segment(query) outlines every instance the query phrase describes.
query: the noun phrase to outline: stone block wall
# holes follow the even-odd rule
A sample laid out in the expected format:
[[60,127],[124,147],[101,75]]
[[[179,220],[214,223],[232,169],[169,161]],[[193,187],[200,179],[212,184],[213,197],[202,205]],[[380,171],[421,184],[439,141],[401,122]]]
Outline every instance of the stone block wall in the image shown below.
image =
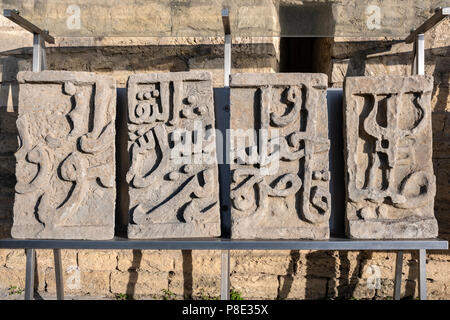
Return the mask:
[[[393,296],[395,254],[383,252],[285,251],[242,251],[231,254],[231,286],[246,299],[327,299],[334,298],[387,299]],[[220,295],[220,251],[112,251],[62,250],[62,258],[66,295],[114,297],[120,293],[139,298],[177,298],[192,297],[198,299],[214,298]],[[59,38],[57,44],[47,49],[48,69],[55,70],[87,71],[111,75],[116,79],[118,88],[125,88],[127,77],[132,74],[159,71],[182,71],[202,69],[212,71],[214,86],[222,86],[223,40],[218,38],[156,39],[133,38],[129,39],[89,39]],[[17,117],[17,90],[15,79],[17,72],[31,69],[31,36],[0,17],[0,32],[9,36],[11,41],[2,42],[0,52],[0,222],[2,237],[9,237],[15,182],[15,162],[13,154],[17,148],[15,121]],[[437,181],[437,193],[435,201],[436,216],[439,226],[439,237],[450,240],[450,107],[449,88],[450,56],[449,21],[438,26],[426,35],[426,74],[433,76],[435,86],[432,94],[433,164]],[[335,38],[321,41],[321,50],[329,50],[329,60],[320,62],[321,72],[328,74],[331,87],[341,87],[346,75],[409,75],[412,46],[389,39],[372,40]],[[233,72],[277,72],[280,54],[278,45],[279,39],[242,39],[234,39],[233,54]],[[450,279],[448,275],[450,256],[446,251],[432,251],[427,254],[428,295],[430,299],[450,299]],[[25,250],[0,250],[0,299],[7,298],[11,287],[24,288],[25,276]],[[38,293],[55,295],[53,259],[51,250],[37,250],[37,271],[36,281]],[[404,254],[402,295],[410,297],[418,297],[418,277],[417,253]],[[380,282],[378,289],[366,286],[379,276]]]

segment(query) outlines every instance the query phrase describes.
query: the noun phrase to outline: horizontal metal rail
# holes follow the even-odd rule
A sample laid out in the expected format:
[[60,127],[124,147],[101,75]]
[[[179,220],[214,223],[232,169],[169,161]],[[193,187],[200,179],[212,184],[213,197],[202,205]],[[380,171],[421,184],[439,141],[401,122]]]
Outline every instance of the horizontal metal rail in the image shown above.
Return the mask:
[[448,242],[443,240],[436,239],[424,240],[356,240],[337,238],[333,238],[329,240],[240,240],[220,239],[216,238],[210,239],[176,239],[154,240],[135,240],[117,237],[111,240],[30,240],[8,239],[0,240],[0,248],[17,249],[136,249],[175,250],[351,250],[378,250],[382,251],[397,250],[444,250],[448,249]]

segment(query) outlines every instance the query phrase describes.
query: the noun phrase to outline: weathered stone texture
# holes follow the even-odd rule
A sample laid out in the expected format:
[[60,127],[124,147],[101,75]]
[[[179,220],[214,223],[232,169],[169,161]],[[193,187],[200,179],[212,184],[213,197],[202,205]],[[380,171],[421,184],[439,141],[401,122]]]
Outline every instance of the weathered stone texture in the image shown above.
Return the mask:
[[95,270],[99,271],[104,270],[115,270],[117,266],[117,254],[109,250],[79,250],[77,259],[79,267],[83,270],[87,269],[88,270]]
[[[74,277],[74,271],[70,268],[66,268],[63,272],[63,279],[65,287],[65,294],[78,294],[76,295],[85,294],[96,294],[102,291],[104,295],[109,295],[110,281],[110,272],[86,270],[80,269],[79,272],[79,280]],[[56,294],[56,290],[55,269],[49,268],[45,270],[45,283],[44,280],[44,276],[40,282],[45,285],[45,290],[49,293]]]
[[151,295],[162,296],[164,289],[168,290],[168,277],[167,273],[157,273],[145,271],[137,271],[134,270],[126,272],[114,271],[111,274],[111,293],[126,293],[130,295]]
[[128,84],[128,119],[130,167],[127,176],[130,199],[130,220],[128,231],[128,238],[164,238],[211,237],[220,235],[220,222],[218,177],[214,123],[214,108],[211,77],[209,72],[181,72],[130,76]]
[[220,283],[221,285],[220,276],[216,273],[214,276],[211,271],[205,274],[197,272],[196,274],[192,274],[189,272],[180,272],[182,273],[175,272],[169,279],[169,290],[182,299],[208,299],[220,297]]
[[254,275],[249,275],[241,274],[239,275],[232,275],[230,278],[230,283],[234,290],[240,293],[242,297],[245,297],[245,299],[260,299],[262,298],[275,300],[277,298],[278,294],[279,283],[277,275],[268,275],[264,274]]
[[171,251],[151,250],[124,250],[120,251],[117,257],[117,269],[121,271],[135,270],[137,269],[149,271],[154,272],[165,272],[174,271],[175,257],[181,258],[181,254],[177,254],[178,252]]
[[45,71],[40,73],[24,72],[18,73],[19,91],[19,114],[16,122],[20,140],[20,148],[15,154],[17,160],[14,212],[14,223],[11,233],[14,238],[109,239],[113,237],[114,231],[115,197],[115,113],[116,93],[114,79],[107,77],[97,76],[91,73],[79,73],[59,71]]
[[231,193],[232,238],[301,238],[324,239],[329,237],[330,196],[329,187],[328,154],[329,146],[327,126],[322,124],[327,122],[326,90],[327,84],[327,76],[320,74],[236,74],[231,77],[231,171],[232,176]]
[[326,296],[328,281],[326,278],[306,277],[303,275],[297,277],[290,275],[280,277],[279,290],[277,298],[280,299],[322,299]]
[[5,249],[0,249],[0,267],[5,265],[6,261],[7,254],[7,250]]
[[433,209],[436,184],[431,157],[432,153],[431,109],[430,101],[433,84],[432,78],[428,76],[414,76],[408,77],[387,76],[383,77],[350,77],[345,80],[344,119],[347,198],[346,219],[348,236],[355,239],[370,238],[381,239],[404,238],[430,238],[437,237],[438,229]]

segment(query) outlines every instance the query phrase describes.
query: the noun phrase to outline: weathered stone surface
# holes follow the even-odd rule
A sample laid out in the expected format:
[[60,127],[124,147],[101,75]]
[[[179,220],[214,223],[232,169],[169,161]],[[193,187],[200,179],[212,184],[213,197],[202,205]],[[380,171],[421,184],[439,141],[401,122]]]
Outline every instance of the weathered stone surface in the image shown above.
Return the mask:
[[[64,268],[62,273],[63,277],[65,294],[80,294],[81,291],[85,294],[95,294],[99,293],[103,294],[106,292],[110,291],[110,284],[111,272],[86,270],[79,268],[74,268],[74,266],[70,266],[65,268]],[[45,269],[45,283],[46,291],[53,294],[56,294],[56,289],[55,270],[51,268]]]
[[230,282],[231,286],[235,291],[239,292],[241,296],[245,299],[260,299],[263,297],[267,299],[276,299],[278,295],[279,283],[278,276],[274,275],[267,275],[263,274],[259,275],[250,275],[233,274],[230,278]]
[[328,281],[329,280],[325,278],[308,277],[302,276],[298,277],[288,276],[280,276],[279,292],[277,298],[280,299],[305,299],[309,300],[322,299],[326,296]]
[[146,271],[155,272],[168,272],[174,270],[175,257],[179,257],[181,260],[181,254],[177,254],[177,251],[151,250],[123,250],[119,252],[117,259],[117,269],[121,271],[137,270],[137,269]]
[[[41,249],[36,250],[36,263],[39,269],[54,268],[54,252],[50,249],[47,250]],[[61,259],[63,267],[77,265],[77,250],[60,250],[61,255]]]
[[95,270],[99,271],[106,270],[115,270],[117,266],[117,254],[108,250],[82,250],[78,252],[78,266],[83,270]]
[[128,0],[117,1],[81,0],[73,1],[69,0],[49,1],[32,0],[22,1],[0,0],[0,8],[10,8],[12,3],[26,17],[43,28],[50,29],[55,36],[77,36],[90,37],[147,35],[155,37],[175,37],[191,35],[202,37],[223,34],[223,28],[220,17],[220,9],[224,6],[230,8],[231,28],[233,34],[240,36],[270,35],[275,36],[338,36],[367,37],[388,36],[406,37],[410,30],[432,15],[434,8],[448,5],[448,0],[427,0],[402,2],[397,0],[374,1],[370,0],[347,0],[335,1],[313,0],[306,1],[296,0],[241,0],[237,1],[209,0],[182,1],[162,0],[148,0],[144,1]]
[[[170,276],[169,283],[169,290],[176,295],[186,299],[202,299],[209,297],[208,299],[215,298],[220,296],[220,272],[215,274],[211,272],[205,273],[207,274],[184,272],[175,272]],[[215,270],[220,270],[220,268]]]
[[45,71],[40,73],[22,72],[18,73],[19,91],[19,112],[17,123],[20,141],[20,147],[16,154],[16,174],[17,182],[15,188],[14,221],[11,235],[15,238],[107,239],[112,238],[114,233],[115,198],[115,115],[116,93],[114,80],[109,77],[98,76],[92,73],[57,71]]
[[433,209],[434,199],[436,191],[436,179],[433,172],[432,154],[431,107],[431,94],[433,87],[432,77],[428,76],[386,76],[382,77],[350,77],[346,79],[345,87],[344,120],[346,145],[345,149],[347,197],[346,219],[348,236],[352,238],[373,238],[377,239],[410,238],[432,238],[437,236],[438,228]]
[[322,74],[234,74],[231,79],[231,165],[232,176],[231,189],[232,238],[300,238],[325,239],[329,237],[330,195],[329,191],[327,111],[326,98],[327,77]]
[[154,295],[161,296],[164,290],[168,290],[168,280],[167,273],[153,273],[145,271],[130,271],[126,272],[114,271],[111,274],[110,287],[111,293],[125,293],[129,295]]
[[127,175],[130,199],[130,222],[128,226],[128,238],[162,238],[211,237],[220,235],[220,219],[218,187],[218,176],[214,124],[214,110],[211,73],[207,72],[181,72],[177,73],[142,74],[130,76],[128,83],[128,119],[130,167]]
[[18,288],[25,288],[25,273],[21,269],[20,272],[12,272],[13,269],[11,269],[4,267],[0,267],[0,289],[7,289],[13,286],[17,287]]
[[6,262],[6,259],[8,251],[5,249],[0,249],[0,266],[4,266]]

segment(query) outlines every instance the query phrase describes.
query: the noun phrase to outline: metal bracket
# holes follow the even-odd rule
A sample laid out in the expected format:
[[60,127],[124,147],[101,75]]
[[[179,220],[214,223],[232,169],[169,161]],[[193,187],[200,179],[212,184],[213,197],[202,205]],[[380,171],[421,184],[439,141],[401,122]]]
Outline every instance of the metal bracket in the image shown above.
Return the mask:
[[55,38],[50,35],[48,31],[40,28],[21,16],[19,11],[14,9],[4,9],[3,15],[7,18],[31,33],[34,35],[33,42],[33,66],[32,68],[33,72],[37,72],[45,70],[46,66],[45,47],[45,42],[53,44],[55,43]]
[[414,42],[414,59],[412,67],[412,74],[419,75],[424,75],[425,69],[425,52],[424,37],[425,33],[436,25],[444,19],[450,15],[450,7],[446,7],[442,8],[437,8],[435,14],[427,20],[415,30],[412,30],[410,35],[404,41],[408,44]]

